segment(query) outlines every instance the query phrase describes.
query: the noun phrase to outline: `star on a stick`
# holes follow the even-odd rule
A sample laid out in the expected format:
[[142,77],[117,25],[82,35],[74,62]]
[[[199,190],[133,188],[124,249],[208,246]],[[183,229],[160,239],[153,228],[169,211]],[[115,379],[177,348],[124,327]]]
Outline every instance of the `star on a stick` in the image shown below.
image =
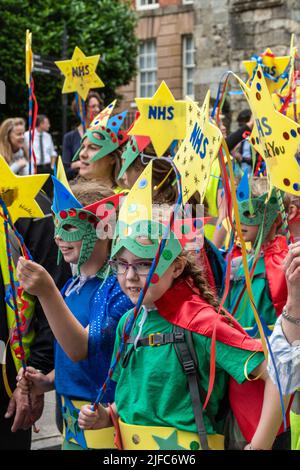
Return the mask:
[[176,100],[169,89],[166,83],[162,81],[152,98],[136,98],[135,100],[140,113],[140,117],[128,134],[133,135],[149,136],[150,137],[157,156],[162,156],[174,140],[179,140],[184,139],[186,131],[186,106],[187,102],[183,100]]
[[[35,217],[43,217],[44,214],[35,200],[35,198],[49,176],[48,174],[44,174],[27,176],[18,176],[14,174],[2,156],[0,154],[0,197],[2,198],[6,205],[13,223],[20,217],[24,217],[28,218]],[[0,228],[4,225],[1,223],[2,217],[0,217]],[[2,210],[0,207],[0,216],[2,215]]]
[[[291,59],[291,56],[286,56],[276,57],[272,52],[270,48],[267,48],[260,56],[264,73],[268,74],[271,78],[265,77],[268,89],[271,93],[282,88],[286,80],[285,78],[279,78],[283,73],[287,67]],[[247,60],[242,62],[248,73],[250,80],[252,76],[257,63],[255,60]]]
[[298,148],[300,144],[300,126],[295,122],[286,116],[278,112],[275,108],[260,66],[259,66],[253,80],[250,88],[240,79],[238,79],[245,94],[254,117],[254,126],[249,141],[256,151],[264,158],[271,183],[277,188],[299,196],[300,194],[300,167],[295,157]]
[[[205,176],[210,170],[211,165],[219,150],[222,140],[222,134],[219,128],[209,120],[209,109],[210,91],[208,91],[201,109],[191,100],[189,100],[188,115],[187,120],[192,122],[187,128],[186,136],[174,158],[174,162],[181,175],[181,184],[184,189],[183,194],[183,203],[185,204],[194,193],[198,191],[202,201],[204,197],[207,185],[207,179]],[[188,161],[185,160],[184,150],[186,146],[189,157]]]
[[96,69],[101,55],[87,56],[76,46],[71,59],[70,60],[56,61],[55,63],[65,77],[62,93],[66,93],[77,92],[80,97],[85,100],[91,88],[97,88],[102,87],[105,85],[96,73]]

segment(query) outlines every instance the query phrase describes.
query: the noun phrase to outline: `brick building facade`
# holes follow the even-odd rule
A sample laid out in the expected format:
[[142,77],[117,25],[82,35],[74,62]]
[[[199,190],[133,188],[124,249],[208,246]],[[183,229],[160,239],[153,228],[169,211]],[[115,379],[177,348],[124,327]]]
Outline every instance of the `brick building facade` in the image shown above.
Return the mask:
[[[176,99],[181,99],[187,90],[186,81],[191,85],[191,74],[184,69],[190,68],[191,72],[194,67],[194,47],[193,36],[195,15],[193,2],[185,0],[161,0],[157,1],[137,0],[134,3],[138,13],[139,19],[136,33],[141,42],[139,53],[139,72],[135,79],[127,86],[120,88],[119,92],[123,95],[122,109],[134,110],[134,97],[139,96],[152,96],[158,85],[162,80],[166,81]],[[185,59],[188,55],[188,65],[184,67]],[[189,77],[185,78],[188,73]]]
[[[241,61],[262,52],[269,46],[276,55],[285,55],[289,52],[291,33],[295,33],[296,43],[300,36],[300,0],[134,0],[133,4],[139,15],[137,35],[141,42],[139,60],[139,74],[127,87],[120,88],[120,92],[123,96],[122,109],[134,110],[134,96],[151,96],[161,81],[165,79],[177,100],[188,94],[201,103],[209,86],[213,97],[215,97],[220,79],[226,71],[232,70],[245,80],[246,74]],[[232,115],[233,128],[235,127],[236,115],[247,104],[240,95],[232,95],[228,100]],[[238,89],[237,84],[232,80],[231,85],[233,89]]]

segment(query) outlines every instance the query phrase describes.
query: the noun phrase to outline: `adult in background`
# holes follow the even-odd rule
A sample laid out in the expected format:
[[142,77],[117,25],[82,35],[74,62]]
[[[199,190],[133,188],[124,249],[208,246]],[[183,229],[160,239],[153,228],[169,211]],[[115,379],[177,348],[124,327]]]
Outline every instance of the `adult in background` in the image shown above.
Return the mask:
[[[78,174],[80,163],[79,161],[72,162],[72,159],[76,152],[80,148],[81,139],[83,136],[85,131],[82,124],[80,124],[74,129],[68,132],[64,136],[63,141],[63,145],[62,158],[67,176],[69,180],[75,178]],[[85,102],[86,116],[86,121],[85,123],[87,129],[94,118],[103,108],[103,103],[98,93],[94,91],[90,91]],[[75,117],[78,113],[75,98],[72,103],[72,110]]]
[[[50,128],[50,121],[46,115],[41,114],[37,116],[35,133],[34,134],[33,149],[36,157],[37,171],[38,174],[51,174],[57,157],[57,153],[54,147],[53,140],[51,134],[48,132]],[[52,183],[49,177],[43,188],[44,190],[51,199],[52,196]],[[27,149],[29,148],[29,131],[26,131],[24,136]]]
[[[8,286],[8,269],[5,252],[4,232],[0,232],[0,308],[3,313],[0,325],[0,450],[29,450],[31,445],[31,426],[33,422],[39,419],[43,411],[43,400],[39,399],[32,403],[32,410],[29,414],[29,405],[28,398],[20,393],[20,391],[16,386],[16,377],[19,365],[14,357],[14,353],[8,341],[9,335],[9,319],[5,302],[5,296]],[[20,218],[15,224],[18,231],[22,235],[26,245],[32,255],[33,259],[45,267],[51,275],[56,285],[61,289],[71,275],[71,270],[66,262],[57,267],[57,247],[54,241],[54,227],[51,210],[51,202],[44,192],[40,192],[36,199],[46,217],[31,219]],[[24,342],[30,350],[30,354],[26,364],[40,370],[45,374],[49,373],[54,367],[54,338],[39,301],[35,299],[35,304],[31,301],[29,307],[33,309],[32,320],[25,334],[27,338]],[[18,244],[15,239],[11,237],[13,260],[15,264],[20,254]],[[6,344],[6,360],[3,359]]]
[[28,174],[28,159],[27,150],[24,144],[25,122],[23,118],[15,117],[17,118],[9,118],[3,121],[0,127],[0,154],[3,156],[13,172],[18,175],[24,175]]

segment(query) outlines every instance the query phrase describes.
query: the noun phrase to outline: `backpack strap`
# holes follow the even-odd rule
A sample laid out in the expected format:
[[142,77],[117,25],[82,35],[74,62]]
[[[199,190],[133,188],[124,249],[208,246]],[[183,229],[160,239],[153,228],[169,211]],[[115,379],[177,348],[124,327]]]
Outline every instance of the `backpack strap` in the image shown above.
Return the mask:
[[[173,343],[179,361],[187,378],[192,405],[194,415],[198,434],[202,450],[209,450],[206,430],[204,424],[202,408],[202,401],[205,402],[206,394],[200,382],[200,378],[198,368],[198,363],[193,341],[192,332],[177,326],[174,326],[173,332],[164,334],[158,333],[153,333],[139,339],[136,346],[139,347],[148,346],[157,347]],[[135,349],[133,345],[137,337],[132,335],[133,327],[126,343],[126,351],[121,365],[125,368],[128,364],[131,355]],[[208,409],[207,415],[214,426],[215,421]],[[127,347],[132,344],[130,348]]]
[[[184,331],[174,331],[176,332],[162,334],[160,333],[152,333],[147,336],[140,338],[137,342],[136,347],[147,346],[157,347],[172,343],[176,344],[180,342],[185,342],[185,338]],[[128,364],[131,355],[135,348],[134,346],[130,346],[132,347],[128,349],[127,345],[133,345],[135,342],[136,337],[130,334],[129,338],[126,343],[126,351],[121,365],[125,368]]]
[[199,397],[205,398],[205,393],[201,385],[197,367],[197,359],[193,343],[191,331],[182,329],[182,328],[176,326],[174,331],[182,331],[186,336],[187,341],[179,343],[175,343],[174,346],[180,363],[187,378],[192,405],[194,415],[198,434],[202,450],[209,450],[207,435],[204,423],[203,416],[201,398]]

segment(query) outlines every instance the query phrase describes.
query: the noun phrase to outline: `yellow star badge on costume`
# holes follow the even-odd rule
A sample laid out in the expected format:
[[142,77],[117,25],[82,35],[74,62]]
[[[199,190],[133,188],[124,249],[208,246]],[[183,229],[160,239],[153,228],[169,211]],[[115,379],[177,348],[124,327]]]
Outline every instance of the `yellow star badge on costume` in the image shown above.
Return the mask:
[[[272,93],[277,90],[280,90],[284,84],[288,78],[279,78],[283,73],[286,69],[290,61],[291,57],[289,56],[276,57],[272,52],[270,48],[267,48],[260,56],[262,63],[264,74],[266,74],[266,80],[269,91]],[[242,62],[246,69],[250,78],[252,77],[254,70],[258,63],[254,60],[248,60]],[[268,75],[273,78],[267,78]]]
[[262,72],[262,68],[259,66],[253,80],[250,88],[240,79],[237,77],[245,94],[254,117],[254,127],[249,139],[250,142],[257,152],[264,158],[272,185],[282,190],[300,196],[300,167],[295,157],[298,148],[300,144],[300,126],[289,118],[280,113],[275,109]]
[[[2,156],[0,154],[0,195],[7,207],[13,223],[20,217],[24,217],[28,218],[35,217],[43,217],[44,215],[34,198],[43,186],[49,176],[48,174],[33,175],[27,176],[18,176],[14,174]],[[1,220],[2,210],[0,207],[0,222]],[[0,223],[0,227],[2,228],[4,224]]]
[[179,140],[184,139],[186,131],[186,101],[182,100],[176,100],[169,89],[166,83],[162,81],[152,98],[136,98],[135,100],[141,115],[133,127],[128,134],[131,135],[141,135],[150,137],[157,156],[162,156],[167,149],[174,140]]
[[65,77],[62,93],[66,93],[77,92],[83,100],[85,100],[90,89],[93,88],[103,87],[105,85],[96,73],[96,69],[101,55],[96,55],[87,57],[81,50],[80,48],[76,46],[73,53],[71,60],[56,61],[55,63],[64,75]]
[[218,152],[222,141],[222,134],[219,128],[209,120],[209,111],[210,91],[208,91],[201,109],[191,100],[188,101],[187,112],[187,131],[186,136],[174,158],[174,162],[181,176],[183,203],[185,204],[197,190],[200,195],[201,201],[203,201],[209,177],[210,167]]
[[26,30],[26,34],[25,53],[25,72],[26,84],[29,88],[30,84],[30,76],[32,71],[33,65],[32,43],[32,33],[28,30]]

